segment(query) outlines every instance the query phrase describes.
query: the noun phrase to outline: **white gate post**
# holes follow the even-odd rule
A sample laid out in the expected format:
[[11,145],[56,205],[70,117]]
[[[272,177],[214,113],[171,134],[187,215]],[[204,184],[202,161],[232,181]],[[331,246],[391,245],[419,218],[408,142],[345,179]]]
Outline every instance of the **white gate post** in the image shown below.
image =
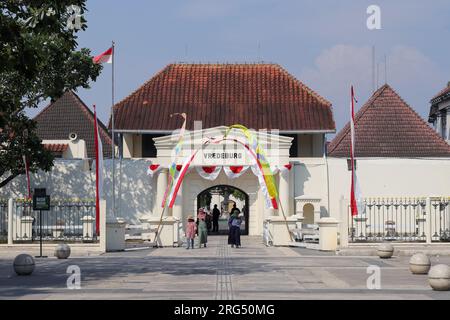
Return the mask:
[[431,222],[432,217],[432,213],[431,198],[429,197],[427,197],[426,202],[426,214],[427,216],[425,220],[425,224],[426,242],[427,244],[431,244],[432,242],[432,220]]
[[100,200],[100,231],[100,237],[99,241],[100,245],[100,249],[102,252],[106,252],[106,201],[104,200]]
[[13,243],[13,235],[14,231],[13,230],[15,210],[15,204],[14,199],[10,198],[8,201],[8,245],[12,245]]

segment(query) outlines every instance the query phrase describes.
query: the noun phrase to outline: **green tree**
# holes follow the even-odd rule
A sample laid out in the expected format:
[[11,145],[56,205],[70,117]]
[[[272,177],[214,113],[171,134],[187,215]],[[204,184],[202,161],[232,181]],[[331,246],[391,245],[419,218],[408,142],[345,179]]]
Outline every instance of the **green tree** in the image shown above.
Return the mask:
[[25,155],[30,165],[30,171],[35,172],[40,169],[46,171],[50,170],[53,165],[53,156],[42,145],[37,135],[35,122],[27,117],[25,112],[27,108],[35,108],[48,99],[52,102],[68,90],[75,90],[80,87],[89,88],[89,81],[95,81],[101,70],[101,65],[94,64],[88,48],[77,49],[77,33],[88,28],[83,15],[86,10],[86,0],[3,0],[0,4],[0,187],[4,186],[18,175],[24,173],[25,167],[21,157]]

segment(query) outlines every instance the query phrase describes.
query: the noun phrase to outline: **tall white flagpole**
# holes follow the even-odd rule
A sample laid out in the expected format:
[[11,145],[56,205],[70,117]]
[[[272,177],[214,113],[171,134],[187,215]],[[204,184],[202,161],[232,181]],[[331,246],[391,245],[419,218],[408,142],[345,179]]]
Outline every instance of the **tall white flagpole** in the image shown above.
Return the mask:
[[112,210],[114,218],[116,216],[115,197],[115,137],[114,112],[115,97],[114,94],[115,94],[114,90],[115,84],[114,79],[114,75],[115,53],[115,44],[113,40],[112,43],[112,101],[111,114],[112,144]]

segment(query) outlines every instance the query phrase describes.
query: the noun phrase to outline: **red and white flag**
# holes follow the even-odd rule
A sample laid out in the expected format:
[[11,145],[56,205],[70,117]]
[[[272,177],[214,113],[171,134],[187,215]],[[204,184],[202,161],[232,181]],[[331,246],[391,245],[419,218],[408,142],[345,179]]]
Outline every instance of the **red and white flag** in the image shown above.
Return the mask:
[[98,123],[95,104],[94,106],[94,115],[95,119],[94,126],[95,153],[96,161],[96,220],[96,234],[99,235],[100,207],[100,200],[103,195],[103,178],[104,180],[103,171],[103,153],[102,144],[98,128]]
[[351,139],[350,151],[351,169],[352,174],[351,183],[351,187],[350,204],[352,217],[363,213],[364,209],[362,203],[362,197],[357,177],[356,172],[354,157],[355,149],[355,121],[354,112],[356,99],[355,98],[353,86],[351,86],[351,92],[350,115]]
[[112,63],[113,57],[113,47],[110,47],[109,49],[102,53],[98,55],[93,58],[93,62],[97,64],[108,63]]

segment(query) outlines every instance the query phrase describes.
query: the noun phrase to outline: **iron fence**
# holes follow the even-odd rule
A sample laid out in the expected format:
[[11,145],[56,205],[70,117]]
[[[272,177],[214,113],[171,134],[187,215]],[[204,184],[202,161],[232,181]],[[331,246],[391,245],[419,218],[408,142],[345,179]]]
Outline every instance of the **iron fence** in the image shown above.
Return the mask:
[[426,208],[427,206],[425,197],[420,199],[368,199],[363,203],[364,212],[356,216],[352,216],[349,207],[349,242],[379,242],[388,241],[411,242],[424,242],[427,240],[426,233],[426,221],[427,213]]
[[98,238],[95,228],[96,223],[95,218],[95,202],[91,201],[51,201],[50,210],[41,212],[33,210],[31,201],[24,200],[15,202],[15,210],[13,228],[14,233],[13,242],[31,242],[40,240],[40,233],[42,229],[42,241],[87,242],[97,242]]
[[6,200],[0,199],[0,243],[4,243],[7,242],[8,230],[8,204]]
[[432,198],[430,207],[431,213],[431,238],[432,242],[450,242],[450,198]]

